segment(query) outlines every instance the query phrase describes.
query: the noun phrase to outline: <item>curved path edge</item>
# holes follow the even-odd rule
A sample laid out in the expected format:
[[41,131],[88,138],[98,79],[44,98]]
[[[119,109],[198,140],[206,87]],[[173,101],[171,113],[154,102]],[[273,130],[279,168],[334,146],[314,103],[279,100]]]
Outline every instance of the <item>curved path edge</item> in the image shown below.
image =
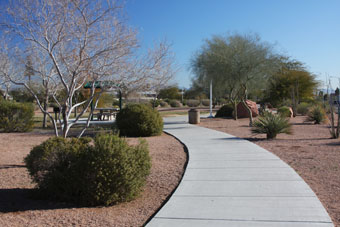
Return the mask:
[[164,119],[164,131],[172,135],[185,144],[188,150],[188,163],[183,177],[178,187],[168,201],[149,222],[146,226],[150,227],[173,226],[183,227],[190,226],[264,226],[296,226],[300,227],[309,226],[333,226],[331,219],[317,197],[311,189],[293,169],[272,153],[250,142],[225,133],[188,124],[185,116]]

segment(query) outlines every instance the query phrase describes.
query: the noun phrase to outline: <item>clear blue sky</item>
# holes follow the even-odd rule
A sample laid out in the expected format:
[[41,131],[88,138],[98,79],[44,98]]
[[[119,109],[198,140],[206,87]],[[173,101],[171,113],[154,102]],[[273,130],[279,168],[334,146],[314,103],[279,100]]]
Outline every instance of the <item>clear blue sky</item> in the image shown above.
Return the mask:
[[[164,38],[173,43],[173,50],[176,55],[177,61],[182,70],[178,73],[176,80],[180,87],[190,87],[192,74],[189,69],[190,60],[195,52],[202,46],[203,40],[211,38],[215,34],[223,35],[231,32],[247,33],[251,32],[259,34],[264,41],[275,44],[277,51],[305,63],[310,71],[318,75],[317,79],[325,81],[325,75],[340,77],[340,0],[210,0],[127,0],[126,8],[130,25],[138,29],[140,38],[145,46],[150,46],[153,42]],[[333,79],[334,86],[338,86],[338,80]]]

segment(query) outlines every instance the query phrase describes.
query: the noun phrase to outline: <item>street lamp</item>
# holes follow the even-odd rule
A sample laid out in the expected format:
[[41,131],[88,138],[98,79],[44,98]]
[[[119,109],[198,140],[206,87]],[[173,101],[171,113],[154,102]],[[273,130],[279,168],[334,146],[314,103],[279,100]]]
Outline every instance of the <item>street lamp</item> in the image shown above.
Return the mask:
[[208,117],[209,118],[213,118],[212,111],[212,80],[210,80],[210,100],[209,104],[210,114]]

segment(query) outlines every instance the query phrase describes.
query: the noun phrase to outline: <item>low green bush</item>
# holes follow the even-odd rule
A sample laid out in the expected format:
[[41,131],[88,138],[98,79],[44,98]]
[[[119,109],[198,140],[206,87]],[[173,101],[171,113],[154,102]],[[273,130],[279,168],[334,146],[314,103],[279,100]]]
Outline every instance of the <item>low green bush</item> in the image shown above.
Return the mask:
[[200,105],[200,101],[195,99],[190,99],[186,101],[187,106],[192,107],[198,107]]
[[289,123],[289,119],[279,114],[274,114],[270,112],[264,112],[257,120],[253,122],[252,133],[259,134],[266,134],[268,140],[269,139],[275,139],[277,135],[278,134],[282,133],[291,134],[291,124]]
[[308,112],[308,116],[307,120],[309,121],[313,121],[315,125],[316,124],[319,124],[326,121],[326,113],[324,109],[320,106],[318,105],[314,107]]
[[109,205],[124,201],[128,201],[138,196],[142,188],[146,181],[146,177],[150,173],[151,163],[148,148],[145,141],[140,141],[139,145],[133,147],[128,145],[126,141],[115,135],[109,134],[101,134],[94,139],[94,145],[90,145],[90,139],[67,139],[54,137],[33,148],[30,153],[25,159],[26,165],[31,176],[36,183],[41,196],[60,201],[71,202],[81,205],[91,206],[102,205]]
[[160,106],[163,107],[167,107],[168,105],[168,103],[162,100],[160,102]]
[[203,99],[201,102],[203,106],[209,106],[210,104],[210,100],[208,99]]
[[234,110],[233,105],[229,104],[225,104],[227,105],[223,105],[217,112],[215,116],[216,117],[233,117],[233,114]]
[[170,100],[169,102],[170,106],[174,108],[177,107],[181,107],[181,103],[177,100]]
[[126,136],[143,136],[141,137],[160,135],[163,129],[163,121],[158,111],[154,110],[150,107],[146,105],[142,104],[131,104],[122,109],[117,115],[116,119],[116,123],[121,135]]
[[156,107],[160,106],[161,102],[161,101],[157,99],[154,99],[150,100],[150,102],[151,106],[156,108]]
[[301,103],[297,106],[297,113],[302,115],[304,116],[308,114],[309,108],[312,106],[308,103],[303,102]]
[[20,103],[12,101],[1,100],[0,103],[0,130],[2,130],[5,132],[25,132],[30,131],[33,129],[34,121],[33,123],[34,109],[33,104],[27,103]]
[[290,108],[286,106],[283,106],[277,109],[277,113],[284,117],[291,117],[291,115]]

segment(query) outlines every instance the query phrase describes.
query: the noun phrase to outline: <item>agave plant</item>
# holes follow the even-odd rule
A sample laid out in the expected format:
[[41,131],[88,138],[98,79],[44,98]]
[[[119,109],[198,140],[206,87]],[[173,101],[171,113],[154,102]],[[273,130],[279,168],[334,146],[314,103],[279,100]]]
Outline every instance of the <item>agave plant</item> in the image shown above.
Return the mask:
[[312,108],[308,114],[308,121],[313,121],[315,125],[316,124],[319,124],[326,121],[326,114],[325,110],[321,107],[320,106],[316,106]]
[[266,112],[261,116],[253,123],[252,132],[252,133],[261,134],[265,134],[267,135],[267,139],[275,139],[277,135],[277,134],[282,133],[290,134],[292,133],[291,128],[291,124],[289,123],[289,119],[285,118],[286,117],[279,115],[281,114],[274,114],[270,112]]

